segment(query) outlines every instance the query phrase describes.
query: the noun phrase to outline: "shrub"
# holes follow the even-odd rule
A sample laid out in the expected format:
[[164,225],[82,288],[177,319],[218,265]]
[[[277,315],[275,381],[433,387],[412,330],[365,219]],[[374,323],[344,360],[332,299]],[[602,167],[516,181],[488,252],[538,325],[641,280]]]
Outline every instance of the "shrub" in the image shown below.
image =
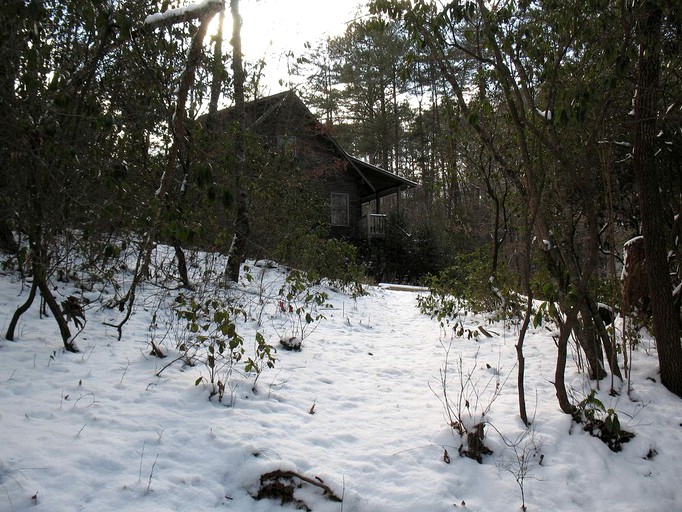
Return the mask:
[[317,326],[325,317],[319,312],[319,308],[327,307],[328,293],[316,289],[308,274],[295,270],[287,275],[284,285],[280,288],[279,293],[278,310],[285,320],[280,327],[280,342],[285,349],[297,351],[301,350],[302,342]]
[[489,252],[486,248],[480,248],[473,252],[457,255],[454,264],[438,274],[427,279],[430,292],[429,296],[419,296],[418,301],[420,311],[437,318],[441,321],[455,319],[463,308],[474,313],[493,312],[504,318],[519,314],[520,301],[517,295],[512,289],[510,272],[505,267],[499,267],[495,279],[491,275],[491,266]]
[[455,379],[450,378],[450,357],[451,343],[447,345],[442,343],[445,353],[444,361],[440,371],[439,389],[435,390],[430,386],[431,390],[435,394],[442,404],[448,425],[461,441],[458,451],[460,456],[468,457],[482,464],[483,456],[493,453],[485,444],[485,430],[488,423],[488,414],[495,400],[500,396],[504,383],[500,378],[499,370],[491,373],[480,374],[478,370],[478,353],[474,358],[472,369],[465,370],[462,356],[459,357]]
[[612,451],[617,452],[621,451],[623,443],[627,442],[634,437],[633,433],[621,429],[621,427],[618,415],[613,408],[606,409],[604,405],[596,396],[596,390],[593,389],[585,398],[576,405],[573,415],[573,419],[578,423],[582,424],[584,430],[603,441]]
[[222,401],[228,381],[236,364],[241,362],[245,372],[256,372],[256,380],[264,367],[273,368],[276,360],[274,347],[268,344],[260,332],[256,333],[256,339],[254,355],[246,355],[245,342],[237,330],[236,321],[239,316],[246,318],[246,313],[239,308],[229,305],[225,300],[218,298],[199,299],[182,294],[175,299],[174,308],[178,319],[186,321],[186,331],[188,335],[181,340],[178,347],[185,355],[185,360],[193,364],[202,363],[207,371],[207,376],[200,376],[194,383],[198,385],[205,381],[210,384],[210,397],[217,396],[219,401]]
[[354,295],[364,294],[361,283],[364,275],[364,270],[357,260],[357,248],[344,240],[322,238],[313,233],[306,233],[288,237],[278,246],[276,258],[306,273],[308,279],[312,282],[319,281],[324,278],[328,279],[331,285],[337,287]]
[[381,281],[402,282],[413,284],[422,284],[427,275],[439,272],[448,266],[452,261],[451,255],[453,251],[449,236],[444,236],[444,230],[436,227],[430,223],[425,223],[414,227],[410,227],[403,213],[394,213],[388,216],[384,236],[368,241],[362,245],[362,259],[367,263],[370,274],[376,279]]

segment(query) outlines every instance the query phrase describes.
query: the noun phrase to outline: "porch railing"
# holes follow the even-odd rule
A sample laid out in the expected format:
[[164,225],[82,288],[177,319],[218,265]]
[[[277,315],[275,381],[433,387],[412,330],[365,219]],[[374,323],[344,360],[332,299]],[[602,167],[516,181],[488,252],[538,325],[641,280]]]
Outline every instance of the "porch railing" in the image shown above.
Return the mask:
[[383,237],[385,234],[387,215],[385,214],[370,214],[366,216],[366,234],[367,238]]

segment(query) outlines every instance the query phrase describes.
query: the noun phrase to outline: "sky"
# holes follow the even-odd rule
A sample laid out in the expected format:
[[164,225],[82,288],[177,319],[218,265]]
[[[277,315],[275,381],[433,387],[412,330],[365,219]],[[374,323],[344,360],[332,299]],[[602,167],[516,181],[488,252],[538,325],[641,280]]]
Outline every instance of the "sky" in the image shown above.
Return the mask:
[[[296,57],[304,54],[306,41],[313,44],[327,37],[341,35],[345,30],[347,23],[357,16],[358,9],[364,2],[360,0],[243,0],[239,3],[243,20],[242,35],[243,54],[250,63],[265,57],[267,63],[265,71],[267,82],[273,88],[277,88],[277,80],[287,76],[287,65],[286,52],[291,51]],[[274,89],[268,92],[276,93],[280,91]]]

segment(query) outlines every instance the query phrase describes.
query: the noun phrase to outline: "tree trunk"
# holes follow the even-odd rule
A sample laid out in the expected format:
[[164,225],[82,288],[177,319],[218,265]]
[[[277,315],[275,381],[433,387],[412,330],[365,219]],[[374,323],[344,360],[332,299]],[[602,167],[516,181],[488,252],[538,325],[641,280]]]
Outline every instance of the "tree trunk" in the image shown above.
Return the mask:
[[31,285],[30,291],[26,301],[22,305],[18,307],[13,316],[8,327],[5,338],[9,341],[14,341],[16,327],[21,316],[30,308],[34,301],[36,295],[37,287],[37,281],[34,279]]
[[518,398],[519,408],[519,413],[524,425],[528,426],[529,422],[527,414],[525,395],[525,359],[523,351],[523,346],[528,327],[529,327],[532,311],[532,304],[533,300],[532,293],[528,286],[527,297],[526,312],[524,318],[515,347],[516,348],[518,368],[517,373]]
[[554,384],[559,405],[562,411],[567,414],[573,414],[575,408],[569,400],[565,384],[565,370],[567,359],[568,350],[567,350],[569,338],[577,319],[577,312],[574,308],[568,311],[565,323],[559,318],[556,319],[560,327],[560,332],[558,340],[557,363],[555,369],[555,375]]
[[[558,246],[554,246],[543,252],[549,273],[557,284],[557,290],[559,297],[559,307],[565,315],[574,314],[576,318],[571,322],[566,322],[567,328],[566,341],[574,333],[588,363],[589,379],[600,380],[607,376],[603,363],[603,353],[601,349],[601,340],[595,337],[594,321],[588,306],[589,302],[589,297],[586,290],[579,292],[581,285],[585,283],[586,270],[582,278],[580,271],[571,252],[564,247],[569,244],[560,242]],[[580,310],[582,323],[577,317]],[[570,293],[571,288],[574,292]]]
[[45,260],[45,252],[40,244],[42,243],[39,226],[33,226],[33,231],[29,240],[29,244],[31,248],[31,261],[33,272],[34,283],[57,323],[64,346],[67,351],[77,353],[79,351],[71,337],[71,333],[66,319],[61,309],[48,285],[46,272],[47,264]]
[[598,336],[592,314],[599,314],[590,310],[589,305],[590,299],[585,295],[577,298],[577,307],[580,312],[580,318],[575,327],[574,331],[584,352],[589,365],[589,370],[590,378],[596,380],[600,380],[606,377],[607,375],[604,365],[604,353],[602,349],[602,339]]
[[670,391],[682,397],[682,347],[680,343],[679,314],[674,303],[668,266],[663,217],[656,164],[657,104],[660,70],[662,12],[658,2],[651,0],[640,3],[638,26],[638,34],[640,42],[637,85],[635,100],[635,132],[633,154],[633,166],[639,194],[639,200],[646,261],[646,268],[649,285],[651,305],[653,316],[653,329],[656,340],[662,382]]
[[186,258],[180,242],[175,240],[173,245],[177,262],[178,271],[180,280],[183,287],[187,289],[191,289],[191,285],[188,274]]
[[[24,17],[22,0],[5,0],[3,9],[0,9],[0,52],[0,134],[0,165],[4,169],[11,169],[11,145],[16,143],[15,138],[16,114],[14,105],[16,100],[14,91],[19,67],[19,43],[20,39],[17,34]],[[0,212],[0,249],[9,252],[15,252],[18,248],[13,236],[12,210],[3,208]],[[5,184],[0,180],[0,188],[4,188]]]
[[214,127],[218,110],[218,105],[224,76],[222,43],[223,35],[223,27],[225,16],[224,10],[219,13],[218,29],[215,36],[213,62],[213,69],[211,87],[211,92],[209,104],[209,110],[207,120],[207,129],[211,131]]
[[[202,46],[210,23],[216,13],[216,7],[211,7],[200,18],[200,25],[190,44],[186,64],[180,79],[176,104],[170,125],[173,137],[173,143],[170,149],[166,167],[156,194],[164,205],[170,201],[168,190],[171,177],[179,166],[182,170],[183,174],[182,185],[177,197],[176,206],[182,218],[182,202],[189,185],[189,170],[187,156],[187,140],[185,123],[186,115],[186,106],[189,94],[195,80],[196,70],[200,63]],[[187,272],[186,259],[180,242],[176,237],[173,242],[178,267],[178,271],[183,287],[188,288],[192,287]],[[151,254],[152,244],[148,241],[144,250]],[[147,255],[145,262],[149,259]]]
[[58,325],[63,343],[66,350],[70,352],[78,353],[79,351],[71,337],[70,329],[69,329],[67,321],[60,307],[48,286],[47,282],[41,272],[36,272],[34,278],[37,282],[37,286],[44,300]]
[[245,149],[245,114],[244,83],[245,79],[243,69],[241,43],[241,27],[242,21],[239,12],[239,0],[230,0],[233,23],[233,34],[231,42],[233,47],[233,63],[236,121],[235,145],[236,161],[235,180],[237,196],[237,206],[234,237],[228,256],[226,272],[226,279],[235,283],[238,281],[241,264],[245,257],[248,238],[250,234],[250,226],[248,214],[248,194],[245,181],[246,160]]

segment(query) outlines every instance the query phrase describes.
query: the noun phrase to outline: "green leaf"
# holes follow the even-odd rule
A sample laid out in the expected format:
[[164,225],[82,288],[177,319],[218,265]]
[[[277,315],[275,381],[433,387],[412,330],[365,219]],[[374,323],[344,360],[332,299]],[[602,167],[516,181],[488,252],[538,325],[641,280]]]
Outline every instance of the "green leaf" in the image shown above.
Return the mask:
[[533,326],[534,328],[538,328],[542,323],[542,314],[539,310],[533,318]]

